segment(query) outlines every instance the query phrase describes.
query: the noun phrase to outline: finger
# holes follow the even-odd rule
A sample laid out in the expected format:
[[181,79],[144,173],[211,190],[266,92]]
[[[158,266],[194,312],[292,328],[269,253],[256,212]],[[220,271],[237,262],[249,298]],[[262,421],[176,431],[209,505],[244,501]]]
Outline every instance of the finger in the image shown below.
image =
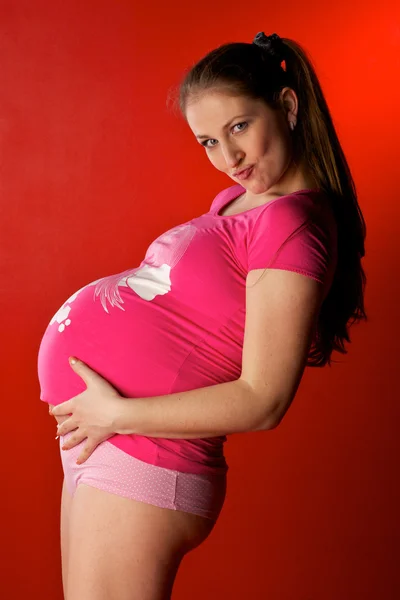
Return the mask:
[[70,399],[53,407],[52,410],[51,414],[53,414],[53,416],[63,416],[68,414],[72,414],[73,410],[73,404],[72,406],[73,399]]
[[92,446],[87,445],[83,450],[76,462],[76,464],[81,464],[86,461],[93,452],[97,445],[98,444],[94,445],[90,445]]
[[56,416],[57,422],[58,420],[57,430],[57,434],[63,436],[70,432],[78,429],[78,424],[74,423],[71,417],[61,417],[57,418]]
[[51,417],[52,415],[59,424],[60,424],[64,421],[70,417],[68,415],[64,416],[60,417],[60,416],[53,415],[52,410],[53,409],[55,405],[49,404],[49,413]]
[[[60,417],[56,416],[54,417],[59,425],[60,425],[71,417],[68,416],[64,416]],[[63,435],[65,435],[64,433]]]
[[72,435],[63,443],[62,450],[68,450],[82,442],[83,440],[87,438],[87,436],[83,433],[81,433],[77,432]]
[[87,387],[98,385],[107,386],[107,388],[111,389],[113,394],[119,397],[117,390],[103,377],[97,372],[91,368],[84,362],[75,358],[76,363],[73,363],[69,360],[70,365],[77,374],[83,380]]
[[100,376],[97,372],[90,368],[87,364],[80,360],[75,357],[70,357],[69,362],[71,367],[82,379],[88,387],[91,380],[95,381],[98,380],[104,380],[104,378]]

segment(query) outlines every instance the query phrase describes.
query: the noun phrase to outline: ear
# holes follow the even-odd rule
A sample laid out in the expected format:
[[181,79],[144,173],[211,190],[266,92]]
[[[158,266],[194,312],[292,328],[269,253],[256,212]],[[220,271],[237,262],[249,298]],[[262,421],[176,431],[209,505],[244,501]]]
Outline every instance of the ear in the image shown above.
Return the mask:
[[298,100],[297,96],[295,92],[292,88],[286,87],[281,90],[280,96],[280,100],[287,119],[290,116],[297,117],[298,109]]

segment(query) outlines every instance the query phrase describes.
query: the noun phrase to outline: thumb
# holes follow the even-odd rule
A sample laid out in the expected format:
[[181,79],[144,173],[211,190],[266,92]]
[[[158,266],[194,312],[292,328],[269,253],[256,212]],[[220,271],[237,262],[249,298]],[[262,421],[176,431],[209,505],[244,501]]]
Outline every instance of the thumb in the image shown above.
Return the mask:
[[69,357],[69,362],[74,371],[79,375],[88,386],[89,381],[94,382],[102,379],[100,375],[91,369],[87,364],[82,361],[77,359],[78,358],[71,356],[73,357]]
[[88,367],[81,361],[79,360],[75,357],[69,357],[69,362],[74,371],[87,383],[85,378],[89,376],[88,375],[87,371]]
[[77,358],[73,357],[69,357],[69,363],[74,367],[76,367],[79,362],[80,362]]

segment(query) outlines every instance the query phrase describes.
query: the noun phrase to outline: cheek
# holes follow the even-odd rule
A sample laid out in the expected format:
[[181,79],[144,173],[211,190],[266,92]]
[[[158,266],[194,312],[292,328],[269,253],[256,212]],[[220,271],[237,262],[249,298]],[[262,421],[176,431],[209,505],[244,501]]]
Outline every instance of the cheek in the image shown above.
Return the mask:
[[287,164],[290,159],[290,149],[287,145],[285,140],[281,137],[274,140],[269,141],[265,141],[262,148],[262,160],[269,164],[274,166],[279,169],[281,168],[285,168]]
[[248,155],[252,157],[257,161],[270,161],[275,154],[274,147],[275,143],[273,139],[269,136],[265,136],[255,135],[249,142],[247,145]]
[[223,170],[224,168],[224,160],[221,154],[222,153],[218,153],[216,149],[214,152],[211,152],[207,155],[210,162],[215,168],[219,170]]

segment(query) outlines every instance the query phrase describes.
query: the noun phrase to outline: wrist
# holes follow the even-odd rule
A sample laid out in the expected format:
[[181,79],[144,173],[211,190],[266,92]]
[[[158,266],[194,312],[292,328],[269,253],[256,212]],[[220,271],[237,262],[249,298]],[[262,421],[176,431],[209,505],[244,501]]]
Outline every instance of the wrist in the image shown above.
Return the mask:
[[134,433],[131,426],[128,425],[133,422],[131,420],[132,410],[132,402],[129,402],[127,398],[121,397],[118,401],[114,415],[114,420],[113,429],[116,434],[126,435]]

